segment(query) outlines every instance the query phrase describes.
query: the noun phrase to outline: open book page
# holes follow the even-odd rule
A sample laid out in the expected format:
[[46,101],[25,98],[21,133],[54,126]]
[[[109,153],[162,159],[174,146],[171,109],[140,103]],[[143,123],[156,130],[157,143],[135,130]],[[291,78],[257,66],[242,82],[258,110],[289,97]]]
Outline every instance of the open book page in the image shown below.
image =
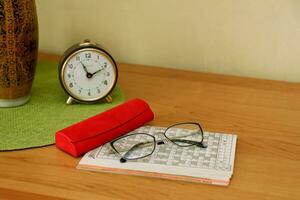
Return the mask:
[[[124,163],[120,163],[120,156],[114,152],[109,144],[104,145],[89,152],[82,158],[77,168],[80,169],[110,172],[128,174],[149,176],[197,182],[202,182],[221,185],[228,185],[233,172],[237,135],[207,132],[204,133],[204,143],[209,147],[205,148],[200,148],[196,146],[182,147],[175,145],[164,138],[163,132],[166,128],[150,126],[144,126],[130,133],[147,133],[155,136],[157,141],[164,141],[164,144],[160,145],[156,145],[156,148],[152,155],[141,159],[128,161]],[[183,129],[176,130],[178,135],[185,134],[187,130]],[[136,139],[138,143],[139,138],[131,137],[132,140]]]

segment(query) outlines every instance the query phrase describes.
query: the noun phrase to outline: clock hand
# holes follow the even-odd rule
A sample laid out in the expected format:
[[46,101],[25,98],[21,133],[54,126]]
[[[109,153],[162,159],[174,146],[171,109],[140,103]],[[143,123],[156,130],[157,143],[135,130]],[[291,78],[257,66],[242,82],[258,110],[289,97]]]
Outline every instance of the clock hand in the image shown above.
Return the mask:
[[100,69],[93,73],[92,72],[92,76],[101,71],[105,69],[104,67]]
[[80,61],[81,65],[82,65],[85,72],[88,73],[89,73],[87,70],[86,66]]
[[89,72],[88,71],[85,65],[80,61],[81,65],[82,65],[84,70],[86,73],[86,77],[88,78],[92,78],[93,74],[92,74]]

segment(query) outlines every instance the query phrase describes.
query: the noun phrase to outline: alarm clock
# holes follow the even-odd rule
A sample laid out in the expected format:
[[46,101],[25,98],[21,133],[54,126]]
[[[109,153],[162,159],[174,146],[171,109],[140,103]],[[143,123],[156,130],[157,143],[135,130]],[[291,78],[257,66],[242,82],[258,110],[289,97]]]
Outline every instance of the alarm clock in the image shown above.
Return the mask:
[[64,90],[69,97],[66,102],[68,104],[72,104],[74,101],[84,103],[95,103],[105,99],[108,102],[112,102],[112,98],[110,94],[116,85],[118,77],[118,72],[117,65],[112,56],[98,44],[90,41],[91,40],[85,40],[81,43],[78,43],[67,49],[61,58],[59,64],[59,79],[62,86]]

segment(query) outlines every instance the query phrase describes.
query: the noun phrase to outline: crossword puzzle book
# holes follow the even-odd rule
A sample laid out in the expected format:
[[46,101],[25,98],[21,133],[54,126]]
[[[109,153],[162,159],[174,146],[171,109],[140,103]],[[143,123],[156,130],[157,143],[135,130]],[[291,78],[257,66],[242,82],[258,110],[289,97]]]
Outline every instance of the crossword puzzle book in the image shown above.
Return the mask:
[[[106,144],[86,153],[79,163],[77,169],[96,171],[114,173],[135,175],[148,176],[153,177],[204,183],[208,184],[221,185],[225,186],[229,184],[230,179],[233,174],[235,153],[237,137],[236,135],[220,133],[204,132],[204,142],[209,147],[205,148],[200,148],[196,146],[184,147],[180,147],[170,142],[162,145],[157,145],[155,150],[152,155],[138,160],[133,160],[123,163],[120,162],[120,156],[114,153],[109,144]],[[147,133],[152,135],[159,140],[165,140],[164,137],[163,132],[166,128],[150,126],[144,126],[130,133]],[[186,131],[183,129],[177,129],[178,136]]]

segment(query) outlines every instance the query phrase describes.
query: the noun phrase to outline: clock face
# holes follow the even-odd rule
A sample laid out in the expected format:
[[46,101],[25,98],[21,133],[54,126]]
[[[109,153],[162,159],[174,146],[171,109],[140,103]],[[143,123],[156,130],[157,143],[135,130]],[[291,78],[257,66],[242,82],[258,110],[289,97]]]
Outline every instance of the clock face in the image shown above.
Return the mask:
[[117,80],[117,68],[111,57],[101,50],[90,48],[78,50],[69,56],[64,63],[61,70],[61,81],[65,89],[69,95],[78,100],[90,102],[99,100],[106,96],[111,92],[115,85]]

